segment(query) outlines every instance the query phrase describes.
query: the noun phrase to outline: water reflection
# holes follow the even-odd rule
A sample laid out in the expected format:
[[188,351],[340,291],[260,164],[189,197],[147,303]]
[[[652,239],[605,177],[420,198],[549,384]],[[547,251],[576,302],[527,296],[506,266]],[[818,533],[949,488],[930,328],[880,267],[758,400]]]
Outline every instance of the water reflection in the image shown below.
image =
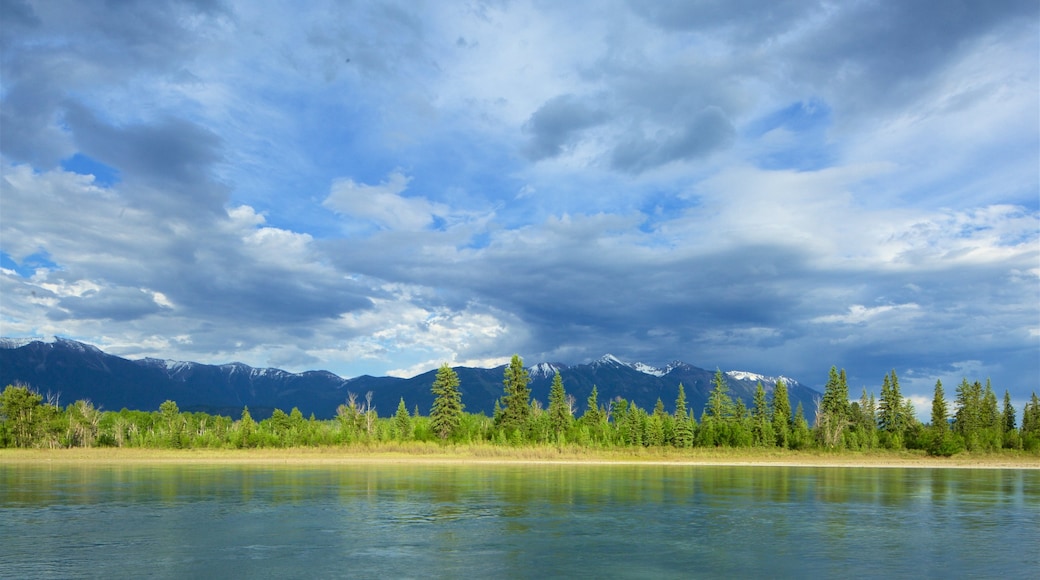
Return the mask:
[[291,468],[196,466],[0,466],[0,505],[5,525],[0,527],[0,567],[15,576],[140,575],[246,575],[389,576],[595,575],[684,576],[692,571],[710,575],[769,576],[909,574],[939,575],[994,572],[978,563],[998,559],[1013,572],[1037,569],[1040,540],[1040,472],[1022,470],[862,469],[833,468],[545,465],[368,465]]

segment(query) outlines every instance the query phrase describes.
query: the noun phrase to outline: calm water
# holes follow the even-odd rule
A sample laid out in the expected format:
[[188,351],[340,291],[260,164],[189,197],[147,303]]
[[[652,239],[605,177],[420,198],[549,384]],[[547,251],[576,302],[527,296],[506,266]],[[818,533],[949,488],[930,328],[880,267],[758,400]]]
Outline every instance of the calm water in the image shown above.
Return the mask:
[[294,468],[187,466],[161,467],[29,467],[0,465],[0,578],[139,577],[438,577],[461,578],[544,577],[943,577],[1040,578],[1040,471],[649,466],[365,466]]

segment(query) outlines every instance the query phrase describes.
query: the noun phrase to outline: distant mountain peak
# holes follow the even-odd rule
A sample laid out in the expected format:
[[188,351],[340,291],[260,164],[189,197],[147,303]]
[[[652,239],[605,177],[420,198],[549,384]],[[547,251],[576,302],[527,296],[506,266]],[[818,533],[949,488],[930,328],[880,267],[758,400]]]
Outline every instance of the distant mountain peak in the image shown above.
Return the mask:
[[799,381],[780,375],[775,377],[763,375],[746,371],[731,370],[733,371],[726,371],[725,375],[735,380],[739,380],[755,382],[761,382],[765,385],[774,386],[779,380],[783,380],[785,384],[790,385]]
[[557,373],[567,368],[566,366],[559,363],[553,363],[543,362],[527,368],[528,372],[531,377],[552,377]]

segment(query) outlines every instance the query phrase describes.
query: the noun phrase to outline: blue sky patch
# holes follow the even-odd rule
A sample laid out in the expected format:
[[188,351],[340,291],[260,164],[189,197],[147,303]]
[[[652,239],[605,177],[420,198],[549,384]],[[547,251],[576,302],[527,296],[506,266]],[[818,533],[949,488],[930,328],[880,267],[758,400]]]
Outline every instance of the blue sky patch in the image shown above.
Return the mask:
[[121,180],[119,171],[114,168],[81,153],[76,154],[62,161],[61,164],[62,169],[82,175],[93,175],[95,179],[95,184],[104,187],[109,187],[117,183]]

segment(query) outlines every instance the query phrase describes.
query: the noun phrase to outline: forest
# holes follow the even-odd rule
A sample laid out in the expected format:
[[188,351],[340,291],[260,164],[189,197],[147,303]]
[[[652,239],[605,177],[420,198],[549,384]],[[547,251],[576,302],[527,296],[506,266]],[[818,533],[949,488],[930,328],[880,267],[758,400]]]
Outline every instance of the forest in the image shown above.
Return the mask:
[[447,363],[439,369],[431,387],[435,402],[425,415],[402,399],[393,414],[380,415],[371,403],[371,395],[349,394],[333,419],[305,418],[299,409],[275,410],[269,418],[256,422],[245,407],[239,418],[196,412],[182,412],[174,401],[163,402],[157,410],[101,410],[81,399],[63,408],[26,386],[9,384],[0,395],[0,447],[283,448],[415,441],[510,446],[581,446],[599,448],[648,447],[712,447],[844,450],[922,450],[931,455],[949,456],[962,452],[985,453],[1011,449],[1040,454],[1040,401],[1034,391],[1022,411],[1020,425],[1007,390],[1000,405],[990,382],[962,380],[950,401],[940,380],[936,382],[929,424],[919,422],[909,399],[903,398],[895,370],[883,378],[878,397],[864,389],[858,401],[850,399],[845,372],[832,367],[823,395],[813,409],[791,408],[786,386],[781,380],[769,395],[759,383],[750,407],[729,395],[725,374],[716,371],[708,401],[698,417],[687,404],[683,384],[677,384],[674,412],[669,414],[660,398],[650,411],[619,397],[600,402],[596,387],[582,406],[566,393],[561,376],[556,373],[546,405],[530,396],[530,376],[516,354],[504,371],[503,390],[492,415],[466,413],[457,374]]

